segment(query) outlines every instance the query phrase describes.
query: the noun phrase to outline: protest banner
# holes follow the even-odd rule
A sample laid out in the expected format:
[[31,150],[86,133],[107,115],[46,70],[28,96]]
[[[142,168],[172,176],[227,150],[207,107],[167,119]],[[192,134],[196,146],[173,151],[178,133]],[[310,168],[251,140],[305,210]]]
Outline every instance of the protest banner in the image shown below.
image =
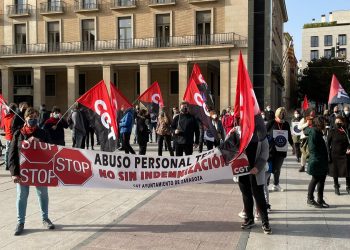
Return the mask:
[[302,134],[302,130],[301,130],[297,127],[299,126],[300,122],[292,122],[292,124],[291,131],[292,135],[299,136]]
[[159,189],[175,187],[186,184],[203,183],[226,179],[231,179],[235,175],[237,176],[247,174],[250,170],[248,166],[249,164],[245,154],[240,155],[236,160],[227,165],[221,152],[218,148],[202,153],[195,155],[180,157],[149,156],[86,150],[66,147],[48,144],[32,140],[23,142],[20,154],[20,172],[23,185],[46,186],[72,186],[92,188],[115,188],[138,189],[144,190],[151,189]]
[[288,150],[288,131],[286,130],[273,130],[273,136],[275,144],[276,151],[281,152],[287,152]]

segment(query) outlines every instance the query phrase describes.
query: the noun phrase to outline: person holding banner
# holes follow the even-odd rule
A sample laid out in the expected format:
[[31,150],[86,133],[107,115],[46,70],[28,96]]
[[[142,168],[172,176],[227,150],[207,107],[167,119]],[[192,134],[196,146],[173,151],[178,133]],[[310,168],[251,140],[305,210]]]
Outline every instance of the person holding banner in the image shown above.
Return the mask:
[[133,117],[133,112],[134,114],[133,108],[129,108],[127,109],[126,109],[120,121],[119,125],[120,131],[120,135],[122,138],[122,148],[125,152],[127,155],[130,151],[130,153],[135,154],[135,152],[131,146],[130,143],[130,137],[132,130],[134,118]]
[[166,147],[167,147],[170,153],[170,156],[174,156],[174,152],[171,143],[171,121],[170,117],[167,112],[165,107],[162,107],[160,113],[158,117],[158,121],[156,129],[156,132],[158,136],[158,155],[162,157],[163,145],[163,141],[165,140]]
[[[48,143],[50,142],[49,134],[44,130],[38,127],[38,111],[33,108],[28,108],[24,115],[25,123],[23,127],[19,130],[14,133],[13,138],[10,145],[9,154],[9,166],[12,178],[12,179],[17,185],[17,213],[18,223],[15,231],[15,235],[19,235],[23,233],[26,213],[28,194],[29,196],[29,186],[22,185],[21,182],[20,166],[19,153],[22,141],[27,140],[35,140]],[[49,205],[48,188],[46,187],[41,187],[37,186],[36,189],[41,211],[43,225],[48,229],[54,229],[55,227],[51,221],[48,216],[48,203]]]
[[[199,126],[197,121],[195,117],[190,114],[189,111],[188,103],[184,101],[180,106],[180,114],[176,116],[173,120],[171,127],[174,132],[174,141],[175,145],[176,156],[183,156],[183,152],[186,155],[191,155],[193,152],[193,147],[198,147],[199,139]],[[195,135],[195,141],[193,140]]]
[[270,146],[270,157],[269,159],[272,163],[272,171],[274,178],[274,182],[271,191],[285,191],[279,186],[280,180],[280,176],[281,168],[285,159],[287,155],[288,147],[288,142],[293,148],[293,141],[292,137],[289,122],[285,121],[286,115],[286,111],[284,107],[279,107],[275,113],[275,119],[267,123],[266,127],[269,138]]
[[[304,129],[304,133],[308,136],[308,145],[310,154],[308,164],[307,173],[312,176],[308,188],[307,205],[317,208],[327,208],[330,206],[323,200],[323,195],[325,182],[328,170],[328,153],[326,143],[323,137],[323,132],[325,129],[325,125],[323,117],[320,116],[308,121],[312,125]],[[314,192],[317,184],[318,198],[316,202],[314,199]]]
[[350,193],[350,144],[349,131],[347,128],[347,124],[344,117],[338,115],[335,120],[335,129],[330,130],[327,138],[328,146],[330,150],[330,157],[331,161],[329,165],[329,176],[333,177],[334,182],[335,194],[340,195],[340,187],[338,179],[340,177],[345,177],[346,181],[346,190],[349,195]]

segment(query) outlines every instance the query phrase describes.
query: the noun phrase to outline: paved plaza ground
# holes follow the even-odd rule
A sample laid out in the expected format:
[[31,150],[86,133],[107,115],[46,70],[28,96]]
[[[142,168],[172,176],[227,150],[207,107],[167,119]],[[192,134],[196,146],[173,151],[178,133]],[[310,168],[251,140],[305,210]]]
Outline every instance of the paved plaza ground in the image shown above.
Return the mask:
[[[331,178],[327,177],[325,191],[325,200],[332,206],[328,209],[309,208],[306,204],[307,186],[310,178],[307,174],[298,172],[298,164],[290,152],[281,172],[281,186],[287,191],[270,193],[272,208],[270,219],[273,235],[264,235],[259,221],[254,229],[246,231],[240,229],[241,220],[237,215],[242,207],[241,195],[237,184],[229,180],[213,183],[190,185],[172,189],[157,191],[147,191],[65,188],[49,188],[50,203],[49,210],[51,219],[56,225],[56,229],[50,232],[42,227],[39,208],[34,188],[31,189],[28,205],[25,231],[22,236],[13,236],[16,223],[16,187],[11,181],[9,173],[0,166],[0,249],[166,249],[206,249],[210,250],[223,249],[350,249],[350,196],[345,191],[345,180],[341,180],[341,196],[335,196]],[[156,144],[149,144],[149,153],[156,155]]]

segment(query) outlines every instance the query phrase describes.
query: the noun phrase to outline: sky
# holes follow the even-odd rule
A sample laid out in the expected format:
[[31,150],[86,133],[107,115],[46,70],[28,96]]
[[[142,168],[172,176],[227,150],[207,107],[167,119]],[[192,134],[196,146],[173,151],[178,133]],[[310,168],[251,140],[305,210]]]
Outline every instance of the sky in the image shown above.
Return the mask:
[[289,32],[293,36],[294,44],[295,51],[297,60],[301,59],[302,28],[305,23],[311,23],[314,17],[316,22],[320,22],[322,14],[326,14],[326,20],[328,20],[329,12],[337,10],[350,10],[350,0],[285,0],[287,7],[288,17],[288,21],[284,27],[284,32]]

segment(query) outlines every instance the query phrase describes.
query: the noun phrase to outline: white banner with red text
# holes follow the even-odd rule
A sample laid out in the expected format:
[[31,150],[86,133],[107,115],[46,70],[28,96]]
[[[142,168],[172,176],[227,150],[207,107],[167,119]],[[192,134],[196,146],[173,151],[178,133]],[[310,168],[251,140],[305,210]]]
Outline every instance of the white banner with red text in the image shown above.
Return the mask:
[[186,184],[203,183],[226,179],[232,179],[232,177],[246,174],[249,172],[247,156],[243,154],[237,159],[228,165],[225,164],[224,159],[219,149],[215,149],[195,155],[178,157],[135,155],[127,154],[116,152],[111,153],[107,152],[87,150],[66,147],[48,144],[32,140],[22,142],[20,162],[21,183],[24,185],[43,186],[72,186],[96,188],[104,188],[149,189],[159,189],[175,187]]

